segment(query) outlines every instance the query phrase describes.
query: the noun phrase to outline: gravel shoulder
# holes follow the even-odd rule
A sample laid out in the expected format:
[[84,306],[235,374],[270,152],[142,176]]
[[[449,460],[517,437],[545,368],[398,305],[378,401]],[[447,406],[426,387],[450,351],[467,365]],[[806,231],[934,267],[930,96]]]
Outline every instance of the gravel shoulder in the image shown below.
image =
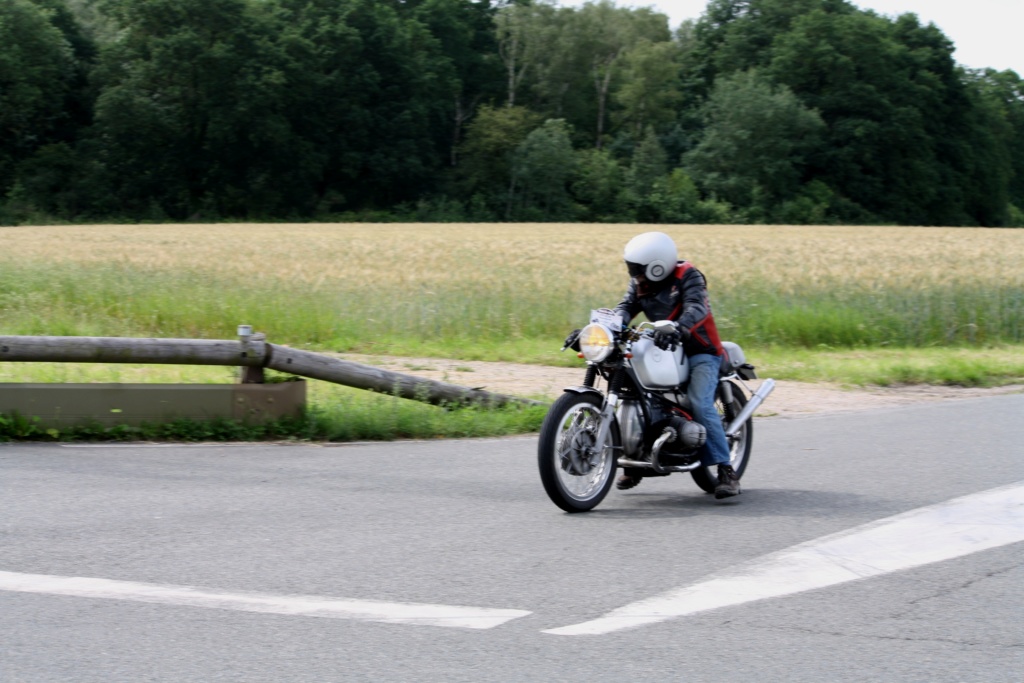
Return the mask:
[[[772,394],[755,414],[759,416],[799,417],[808,415],[867,410],[928,402],[952,400],[984,396],[1024,393],[1024,383],[993,388],[977,388],[925,385],[913,385],[890,387],[848,387],[826,383],[809,383],[779,380]],[[340,358],[371,365],[391,371],[509,395],[548,400],[556,398],[565,386],[578,385],[583,380],[584,368],[567,368],[494,362],[451,360],[446,359],[389,357],[343,354]],[[755,390],[760,381],[752,381],[748,385]]]

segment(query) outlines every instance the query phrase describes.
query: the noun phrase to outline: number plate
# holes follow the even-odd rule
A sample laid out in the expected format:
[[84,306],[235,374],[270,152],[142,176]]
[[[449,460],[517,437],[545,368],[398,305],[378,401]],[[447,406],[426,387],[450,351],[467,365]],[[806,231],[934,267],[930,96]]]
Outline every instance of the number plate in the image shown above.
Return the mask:
[[618,332],[622,326],[622,320],[618,313],[611,309],[604,308],[596,310],[591,310],[590,323],[604,325],[614,332]]

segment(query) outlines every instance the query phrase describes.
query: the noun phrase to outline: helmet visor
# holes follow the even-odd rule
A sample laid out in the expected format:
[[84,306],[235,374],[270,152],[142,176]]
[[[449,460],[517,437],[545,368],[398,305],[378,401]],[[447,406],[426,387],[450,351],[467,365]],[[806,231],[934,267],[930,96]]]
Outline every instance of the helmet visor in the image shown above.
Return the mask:
[[645,275],[646,271],[646,266],[642,264],[625,261],[629,275],[634,278],[637,278]]

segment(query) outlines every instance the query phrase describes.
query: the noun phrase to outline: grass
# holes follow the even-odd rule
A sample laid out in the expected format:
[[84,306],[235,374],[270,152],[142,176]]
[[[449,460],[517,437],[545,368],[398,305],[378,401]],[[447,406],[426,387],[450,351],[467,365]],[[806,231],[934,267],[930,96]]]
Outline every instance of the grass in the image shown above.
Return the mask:
[[[276,342],[314,350],[577,366],[578,359],[558,352],[561,340],[597,306],[615,306],[627,284],[620,253],[627,239],[652,226],[531,224],[507,225],[409,224],[186,225],[0,227],[0,335],[67,335],[232,338],[238,323],[250,324]],[[924,382],[980,385],[1019,381],[1024,372],[1024,230],[871,227],[663,226],[707,277],[722,336],[740,343],[761,370],[779,379],[826,380],[857,384]],[[380,438],[386,436],[466,435],[492,418],[467,413],[465,417],[410,402],[396,409],[391,397],[323,395],[312,398],[323,433],[336,438]],[[110,367],[87,371],[88,381],[160,381],[167,369]],[[23,365],[19,381],[74,381],[82,369]],[[529,427],[531,418],[507,415],[478,434]]]
[[758,367],[759,375],[804,382],[831,382],[856,386],[894,386],[908,384],[924,384],[987,387],[1024,382],[1024,345],[984,348],[865,349],[850,350],[773,348],[759,349],[751,359]]
[[[576,327],[592,307],[616,304],[626,285],[620,250],[631,235],[650,226],[566,225],[235,225],[75,226],[0,229],[0,331],[7,334],[136,335],[221,338],[232,335],[238,323],[252,324],[276,342],[337,351],[548,362],[548,353],[536,351]],[[747,346],[919,347],[933,345],[1024,343],[1024,231],[990,229],[738,226],[674,226],[666,228],[709,279],[716,314],[725,335]]]
[[317,402],[312,415],[313,431],[320,438],[331,441],[338,441],[447,438],[489,437],[538,432],[547,408],[540,406],[513,406],[497,409],[490,409],[471,406],[452,409],[440,408],[391,396],[378,395],[341,388],[330,400]]

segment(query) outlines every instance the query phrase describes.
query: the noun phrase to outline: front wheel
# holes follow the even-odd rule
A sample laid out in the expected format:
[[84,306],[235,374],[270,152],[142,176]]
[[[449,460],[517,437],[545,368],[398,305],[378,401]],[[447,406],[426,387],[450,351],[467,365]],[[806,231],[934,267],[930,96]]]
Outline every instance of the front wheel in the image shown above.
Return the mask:
[[[735,439],[730,440],[730,462],[738,477],[742,477],[750,458],[753,440],[753,423],[752,418],[746,421],[739,431]],[[723,428],[727,428],[732,421],[742,410],[747,403],[747,399],[739,386],[732,382],[731,392],[734,401],[727,406],[722,400],[720,391],[715,403],[723,422]],[[700,467],[690,473],[694,481],[705,492],[714,493],[718,482],[717,467]]]
[[620,449],[620,435],[614,417],[604,446],[599,452],[595,447],[602,420],[602,397],[598,395],[566,393],[553,403],[542,424],[538,446],[538,468],[545,491],[555,505],[568,512],[580,512],[590,510],[602,501],[610,489],[617,464],[615,455]]

